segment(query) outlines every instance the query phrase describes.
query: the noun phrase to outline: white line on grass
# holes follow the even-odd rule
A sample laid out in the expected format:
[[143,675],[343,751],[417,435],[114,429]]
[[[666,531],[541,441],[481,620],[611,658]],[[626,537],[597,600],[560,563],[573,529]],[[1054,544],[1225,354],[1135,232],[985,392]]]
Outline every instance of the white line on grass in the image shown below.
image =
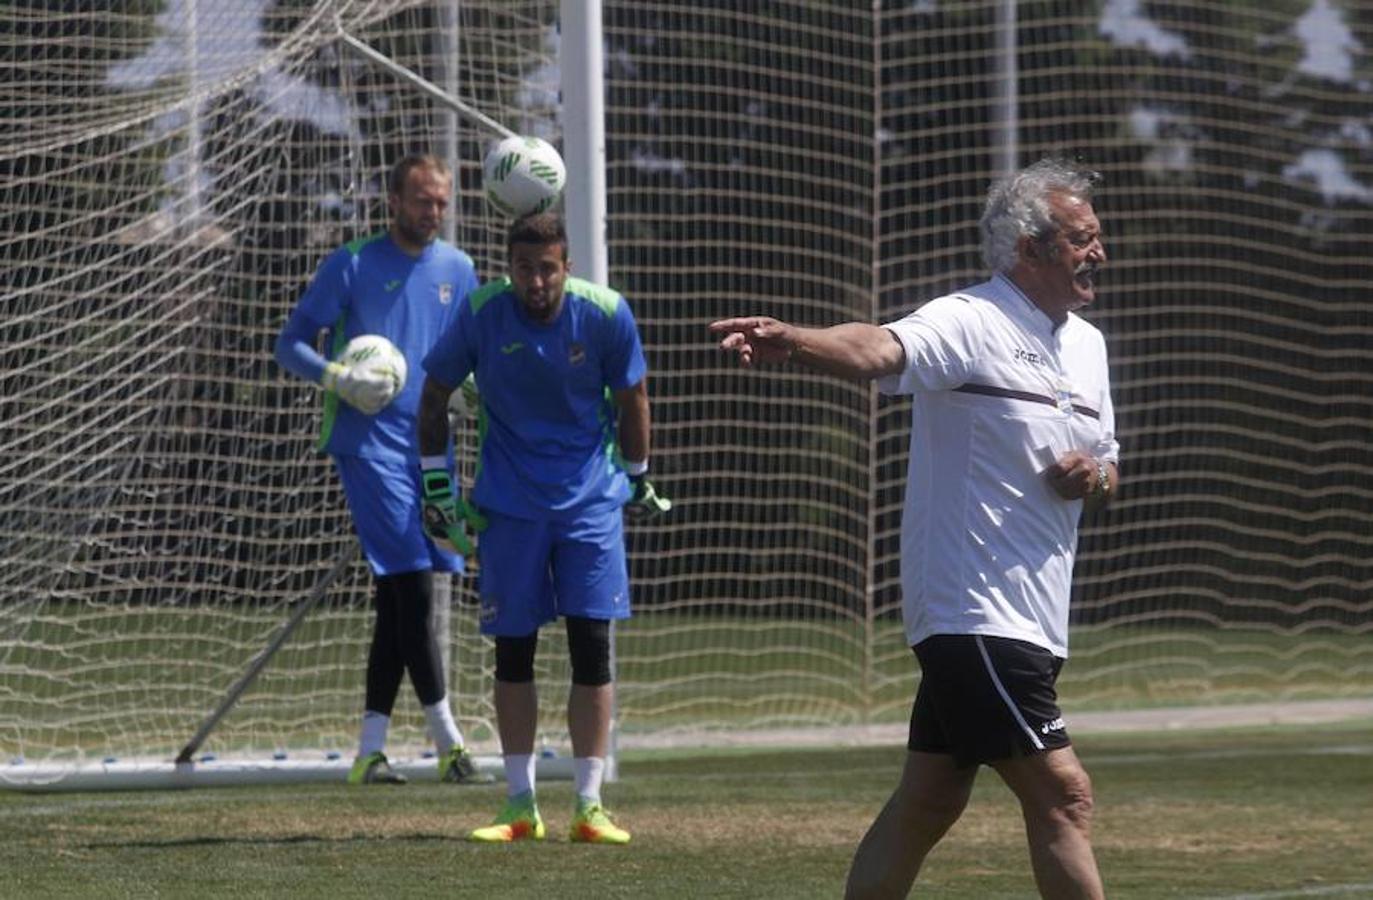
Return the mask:
[[1360,744],[1297,747],[1269,749],[1223,749],[1175,752],[1167,751],[1120,754],[1107,752],[1089,754],[1086,758],[1093,766],[1119,764],[1150,763],[1176,759],[1203,760],[1247,759],[1269,757],[1292,756],[1373,756],[1373,745]]
[[1358,894],[1373,891],[1373,882],[1368,883],[1318,886],[1304,888],[1288,889],[1256,893],[1248,893],[1209,898],[1209,900],[1281,900],[1281,898],[1296,898]]

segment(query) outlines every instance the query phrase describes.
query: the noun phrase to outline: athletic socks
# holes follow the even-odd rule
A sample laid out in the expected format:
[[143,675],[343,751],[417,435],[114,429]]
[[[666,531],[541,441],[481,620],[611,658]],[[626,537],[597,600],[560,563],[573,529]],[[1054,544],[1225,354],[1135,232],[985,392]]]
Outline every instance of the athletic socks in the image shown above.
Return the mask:
[[505,754],[502,759],[507,782],[507,796],[513,798],[527,792],[532,795],[535,788],[535,756],[531,754]]
[[360,734],[358,756],[365,757],[373,753],[381,752],[385,745],[389,724],[390,716],[371,710],[366,710],[363,715]]
[[446,695],[437,702],[423,707],[429,731],[434,741],[439,756],[447,754],[455,746],[460,747],[464,746],[464,739],[452,715]]
[[596,757],[574,757],[573,762],[575,789],[579,809],[600,804],[600,793],[604,775],[605,759]]

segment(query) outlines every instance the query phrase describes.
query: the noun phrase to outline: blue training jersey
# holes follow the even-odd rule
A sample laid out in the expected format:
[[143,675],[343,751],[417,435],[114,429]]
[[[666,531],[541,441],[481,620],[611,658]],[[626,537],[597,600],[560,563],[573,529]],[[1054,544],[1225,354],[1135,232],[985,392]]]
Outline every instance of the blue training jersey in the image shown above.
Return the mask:
[[561,311],[553,323],[539,324],[526,317],[507,277],[487,284],[461,300],[455,319],[423,361],[427,374],[448,387],[456,387],[473,371],[481,398],[479,417],[480,457],[472,496],[478,506],[525,519],[560,520],[617,510],[629,498],[629,486],[616,452],[616,411],[610,391],[634,387],[646,376],[646,365],[635,322],[627,301],[615,291],[575,278],[567,278]]
[[321,328],[330,330],[328,358],[337,357],[351,338],[365,334],[383,335],[399,348],[406,358],[408,374],[403,391],[376,416],[368,416],[327,393],[319,448],[335,455],[350,455],[418,465],[417,415],[424,377],[422,360],[459,309],[461,299],[479,286],[471,257],[449,243],[435,240],[414,258],[397,247],[386,231],[347,243],[325,259],[282,331],[276,356],[291,370],[317,380],[319,372],[308,371],[310,362],[289,358],[289,348],[300,340],[312,346]]

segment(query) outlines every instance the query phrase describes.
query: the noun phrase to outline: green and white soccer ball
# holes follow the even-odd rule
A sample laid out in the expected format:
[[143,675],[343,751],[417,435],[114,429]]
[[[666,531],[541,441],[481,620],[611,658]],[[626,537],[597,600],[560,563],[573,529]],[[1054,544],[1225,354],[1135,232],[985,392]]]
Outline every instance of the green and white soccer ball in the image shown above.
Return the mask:
[[402,352],[384,336],[372,334],[355,336],[349,341],[336,361],[357,371],[381,374],[393,382],[392,398],[399,394],[405,386],[408,374],[407,362]]
[[566,170],[562,158],[552,145],[537,137],[512,136],[497,142],[486,154],[483,164],[483,185],[488,201],[499,211],[513,219],[548,210],[556,203],[566,182]]

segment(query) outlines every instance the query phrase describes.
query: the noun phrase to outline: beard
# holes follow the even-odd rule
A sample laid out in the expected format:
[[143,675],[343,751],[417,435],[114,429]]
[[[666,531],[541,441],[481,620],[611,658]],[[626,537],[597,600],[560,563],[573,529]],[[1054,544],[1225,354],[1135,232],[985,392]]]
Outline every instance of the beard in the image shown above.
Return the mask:
[[537,300],[532,300],[524,297],[523,307],[527,315],[538,322],[545,323],[551,320],[559,309],[559,302],[560,298],[552,299],[547,294]]
[[434,241],[438,233],[438,227],[429,228],[414,222],[401,219],[396,219],[395,226],[398,233],[407,241],[413,244],[423,246]]

